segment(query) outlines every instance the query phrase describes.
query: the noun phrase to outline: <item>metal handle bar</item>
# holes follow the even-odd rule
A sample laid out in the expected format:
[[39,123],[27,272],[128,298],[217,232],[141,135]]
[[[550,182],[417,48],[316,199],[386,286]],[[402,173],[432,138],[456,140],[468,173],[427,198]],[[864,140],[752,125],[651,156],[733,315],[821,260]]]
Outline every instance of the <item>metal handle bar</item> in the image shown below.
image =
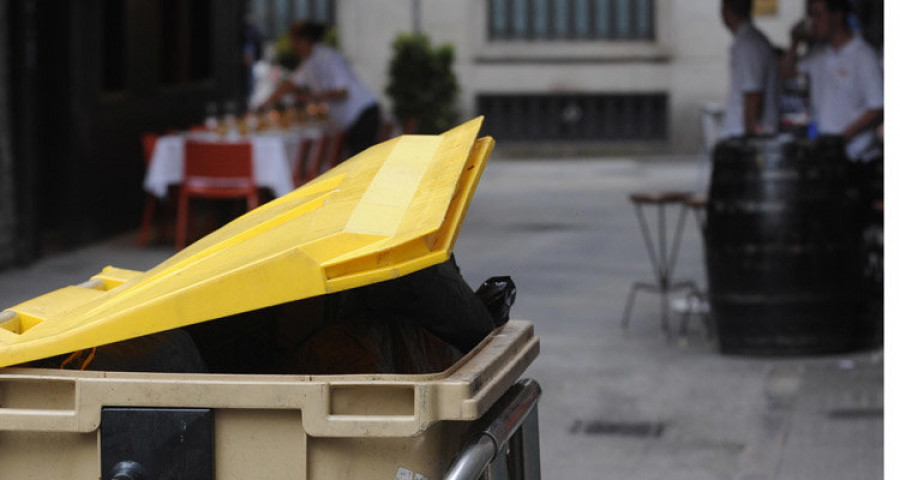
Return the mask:
[[[524,379],[513,385],[510,389],[497,403],[485,417],[490,418],[493,412],[497,412],[490,424],[465,446],[443,479],[447,480],[472,480],[477,479],[502,451],[535,410],[541,391],[539,384],[534,379]],[[539,476],[539,471],[533,473]],[[536,428],[533,434],[537,435]],[[532,453],[537,456],[537,451]]]

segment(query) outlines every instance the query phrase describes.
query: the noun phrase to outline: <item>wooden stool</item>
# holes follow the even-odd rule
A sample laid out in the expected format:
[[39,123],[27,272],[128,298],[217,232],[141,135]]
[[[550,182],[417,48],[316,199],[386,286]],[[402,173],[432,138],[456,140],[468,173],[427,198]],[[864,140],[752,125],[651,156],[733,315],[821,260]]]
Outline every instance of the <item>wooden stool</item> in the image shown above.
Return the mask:
[[[655,278],[653,282],[634,282],[629,293],[621,325],[623,329],[627,329],[634,300],[638,291],[643,290],[659,294],[661,298],[661,326],[667,338],[672,339],[668,321],[669,293],[674,291],[685,290],[699,293],[699,289],[693,281],[684,280],[674,281],[673,276],[687,211],[686,202],[692,195],[688,192],[640,192],[630,194],[630,199],[635,208],[642,234],[653,269]],[[644,208],[654,206],[657,210],[657,231],[655,238],[650,230]],[[667,213],[673,209],[668,207],[673,207],[678,212],[674,234],[669,238],[667,232]]]

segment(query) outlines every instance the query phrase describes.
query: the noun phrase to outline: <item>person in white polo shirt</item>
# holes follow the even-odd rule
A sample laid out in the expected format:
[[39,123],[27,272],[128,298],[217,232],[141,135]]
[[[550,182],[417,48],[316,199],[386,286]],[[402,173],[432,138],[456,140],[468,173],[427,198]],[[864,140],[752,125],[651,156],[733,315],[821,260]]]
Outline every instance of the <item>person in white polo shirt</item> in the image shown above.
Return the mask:
[[722,0],[721,11],[723,22],[734,37],[730,49],[730,85],[722,132],[723,137],[773,133],[777,131],[778,121],[778,97],[779,85],[778,58],[770,42],[756,27],[751,20],[752,0]]
[[[883,120],[883,73],[877,54],[863,39],[852,31],[849,20],[851,9],[848,0],[807,0],[807,20],[796,25],[791,31],[792,43],[782,62],[782,73],[785,77],[795,75],[798,71],[806,73],[809,79],[812,116],[820,133],[842,135],[846,142],[846,154],[850,161],[847,169],[850,198],[858,199],[859,212],[855,217],[860,223],[860,230],[878,221],[879,215],[874,207],[883,184],[883,153],[877,131]],[[807,53],[800,59],[797,55],[798,44],[807,42]]]
[[[326,28],[320,24],[300,22],[293,25],[289,33],[293,47],[302,60],[300,66],[258,107],[262,109],[275,105],[285,94],[294,93],[298,102],[326,100],[328,102],[332,118],[345,133],[345,142],[351,156],[375,144],[380,123],[380,109],[374,95],[357,78],[342,55],[337,51],[321,43]],[[309,90],[299,94],[295,93],[303,86]]]
[[[853,162],[864,162],[870,158],[867,154],[878,141],[875,133],[883,118],[883,73],[877,54],[861,37],[852,32],[848,19],[850,8],[848,0],[807,0],[808,19],[795,26],[791,33],[792,42],[782,61],[782,74],[787,77],[795,75],[799,71],[807,74],[810,80],[812,116],[820,133],[842,135],[847,143],[847,155]],[[808,43],[808,52],[800,59],[797,54],[800,42]]]

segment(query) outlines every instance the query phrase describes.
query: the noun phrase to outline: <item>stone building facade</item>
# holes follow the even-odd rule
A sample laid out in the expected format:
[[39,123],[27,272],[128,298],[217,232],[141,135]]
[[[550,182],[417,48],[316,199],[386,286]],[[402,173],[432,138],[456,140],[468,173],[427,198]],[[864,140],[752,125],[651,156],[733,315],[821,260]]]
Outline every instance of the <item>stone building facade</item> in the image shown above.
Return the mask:
[[[515,140],[524,136],[536,143],[564,140],[598,150],[632,149],[680,153],[699,153],[701,142],[701,108],[708,102],[724,102],[728,81],[728,49],[732,38],[721,22],[719,0],[465,0],[443,1],[409,0],[339,0],[334,8],[341,46],[366,84],[383,97],[392,40],[398,33],[411,31],[416,25],[436,43],[451,43],[456,49],[456,70],[461,88],[461,107],[465,118],[483,113],[503,116],[507,119],[541,120],[546,123],[532,130],[503,131]],[[781,0],[767,3],[766,12],[754,20],[775,45],[786,46],[790,26],[804,14],[805,0]],[[595,123],[595,127],[578,127],[578,121]],[[641,127],[641,122],[650,122],[649,127]]]

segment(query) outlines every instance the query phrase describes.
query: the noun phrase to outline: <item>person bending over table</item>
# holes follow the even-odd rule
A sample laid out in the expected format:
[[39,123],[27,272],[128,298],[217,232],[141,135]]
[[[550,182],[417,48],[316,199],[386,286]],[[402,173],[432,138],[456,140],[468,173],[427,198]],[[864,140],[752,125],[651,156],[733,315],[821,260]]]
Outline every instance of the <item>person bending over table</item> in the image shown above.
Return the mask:
[[[289,33],[292,46],[301,59],[301,64],[257,109],[263,109],[273,106],[283,97],[290,93],[296,94],[297,102],[328,101],[332,118],[345,133],[345,139],[350,155],[357,154],[375,143],[380,122],[380,109],[374,96],[367,87],[361,84],[341,54],[337,51],[321,43],[326,28],[320,24],[300,22],[292,26]],[[307,87],[307,91],[296,93],[303,87]]]

